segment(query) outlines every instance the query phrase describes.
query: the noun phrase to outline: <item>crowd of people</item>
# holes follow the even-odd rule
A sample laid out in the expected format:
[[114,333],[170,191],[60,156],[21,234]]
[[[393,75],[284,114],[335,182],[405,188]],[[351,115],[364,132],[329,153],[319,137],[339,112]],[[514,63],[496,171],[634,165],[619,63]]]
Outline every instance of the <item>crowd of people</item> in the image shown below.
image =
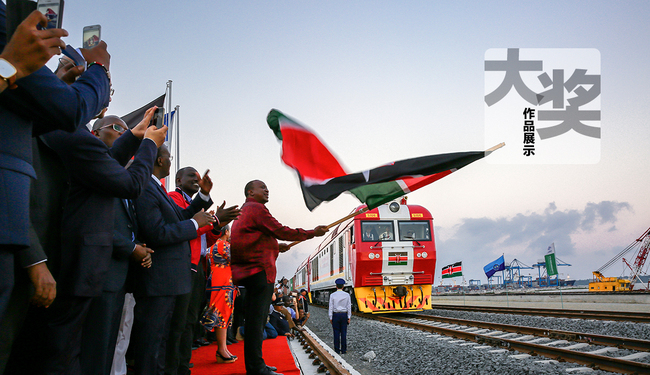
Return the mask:
[[[262,341],[269,325],[276,335],[291,337],[309,318],[306,290],[300,295],[290,294],[285,278],[275,290],[276,258],[290,247],[277,240],[297,241],[324,235],[328,227],[318,226],[312,230],[294,229],[281,225],[265,207],[270,192],[262,181],[252,180],[244,186],[245,203],[241,207],[222,204],[211,211],[213,182],[207,170],[203,175],[189,165],[169,177],[172,157],[164,142],[168,127],[151,126],[156,107],[149,108],[136,126],[130,128],[120,117],[106,114],[111,95],[110,58],[105,41],[90,49],[79,49],[87,64],[62,57],[55,73],[43,65],[64,48],[65,29],[41,29],[48,21],[39,11],[28,12],[13,32],[7,28],[7,7],[0,0],[0,116],[4,136],[0,137],[0,318],[0,374],[126,374],[128,361],[135,374],[191,374],[192,348],[213,341],[217,343],[216,362],[231,363],[238,359],[226,347],[244,336],[246,374],[275,374],[276,368],[265,363],[262,353]],[[169,193],[162,182],[167,176],[176,189]]]

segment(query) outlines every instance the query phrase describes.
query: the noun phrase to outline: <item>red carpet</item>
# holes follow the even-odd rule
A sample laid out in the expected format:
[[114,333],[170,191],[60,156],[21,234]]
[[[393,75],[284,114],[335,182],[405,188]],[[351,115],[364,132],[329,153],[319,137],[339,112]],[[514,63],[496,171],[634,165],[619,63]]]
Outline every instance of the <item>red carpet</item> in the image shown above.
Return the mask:
[[[246,375],[244,356],[244,344],[241,340],[239,343],[228,346],[228,350],[238,358],[234,363],[220,364],[216,362],[215,352],[217,348],[216,344],[204,346],[192,352],[192,362],[194,366],[191,370],[193,375],[210,375],[221,374]],[[274,339],[268,339],[263,341],[263,353],[265,361],[268,365],[277,367],[277,372],[287,375],[300,375],[300,371],[296,366],[286,338],[282,337]]]

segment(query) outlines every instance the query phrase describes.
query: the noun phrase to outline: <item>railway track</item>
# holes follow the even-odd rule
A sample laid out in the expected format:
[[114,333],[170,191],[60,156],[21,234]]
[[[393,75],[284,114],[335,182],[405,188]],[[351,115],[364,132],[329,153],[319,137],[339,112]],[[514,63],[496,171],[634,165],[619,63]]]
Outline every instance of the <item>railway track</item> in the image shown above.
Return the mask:
[[357,373],[349,370],[344,366],[323,346],[318,338],[307,328],[302,331],[297,331],[297,337],[303,348],[309,355],[309,359],[313,359],[312,365],[319,366],[317,372],[333,375],[353,375]]
[[610,311],[580,310],[551,309],[535,308],[512,308],[484,306],[464,306],[442,305],[432,305],[432,309],[480,312],[490,313],[526,315],[539,316],[560,317],[574,319],[588,319],[635,322],[650,323],[650,313],[638,312]]
[[[620,373],[643,374],[650,373],[650,364],[637,361],[650,356],[650,341],[597,335],[584,333],[552,330],[459,319],[445,318],[419,314],[398,314],[389,316],[359,314],[359,316],[401,326],[430,332],[439,335],[438,340],[450,340],[447,342],[462,345],[473,345],[477,349],[485,349],[491,347],[524,353],[517,356],[543,356],[551,360],[572,362],[596,369]],[[620,350],[636,351],[631,354],[617,357],[613,356]]]

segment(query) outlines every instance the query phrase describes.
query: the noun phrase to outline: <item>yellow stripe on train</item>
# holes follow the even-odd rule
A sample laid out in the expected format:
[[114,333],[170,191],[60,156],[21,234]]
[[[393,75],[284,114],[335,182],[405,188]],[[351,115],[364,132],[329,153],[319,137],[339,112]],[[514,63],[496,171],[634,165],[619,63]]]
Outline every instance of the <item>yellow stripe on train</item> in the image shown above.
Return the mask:
[[[356,298],[359,311],[366,313],[383,313],[392,312],[419,311],[431,309],[431,285],[394,285],[390,286],[362,287],[354,287],[354,293]],[[400,297],[393,292],[399,287],[404,287],[407,291],[407,295]]]

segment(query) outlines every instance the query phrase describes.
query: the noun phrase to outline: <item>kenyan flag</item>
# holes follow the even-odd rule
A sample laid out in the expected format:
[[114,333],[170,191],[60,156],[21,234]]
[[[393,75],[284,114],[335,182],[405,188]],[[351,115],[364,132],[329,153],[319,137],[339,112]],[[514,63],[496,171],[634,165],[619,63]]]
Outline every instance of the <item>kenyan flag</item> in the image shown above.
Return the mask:
[[459,262],[443,267],[442,272],[442,278],[451,278],[459,276],[462,276],[462,262]]
[[407,259],[408,261],[407,252],[389,252],[388,263],[389,266],[398,266],[407,265]]
[[469,164],[484,157],[503,145],[503,143],[485,151],[472,151],[430,155],[391,162],[375,168],[355,173],[347,173],[339,161],[315,133],[308,128],[273,108],[267,116],[267,122],[277,139],[282,142],[282,161],[298,173],[305,203],[310,211],[324,201],[331,201],[345,191],[353,194],[371,210],[383,204],[436,181]]

